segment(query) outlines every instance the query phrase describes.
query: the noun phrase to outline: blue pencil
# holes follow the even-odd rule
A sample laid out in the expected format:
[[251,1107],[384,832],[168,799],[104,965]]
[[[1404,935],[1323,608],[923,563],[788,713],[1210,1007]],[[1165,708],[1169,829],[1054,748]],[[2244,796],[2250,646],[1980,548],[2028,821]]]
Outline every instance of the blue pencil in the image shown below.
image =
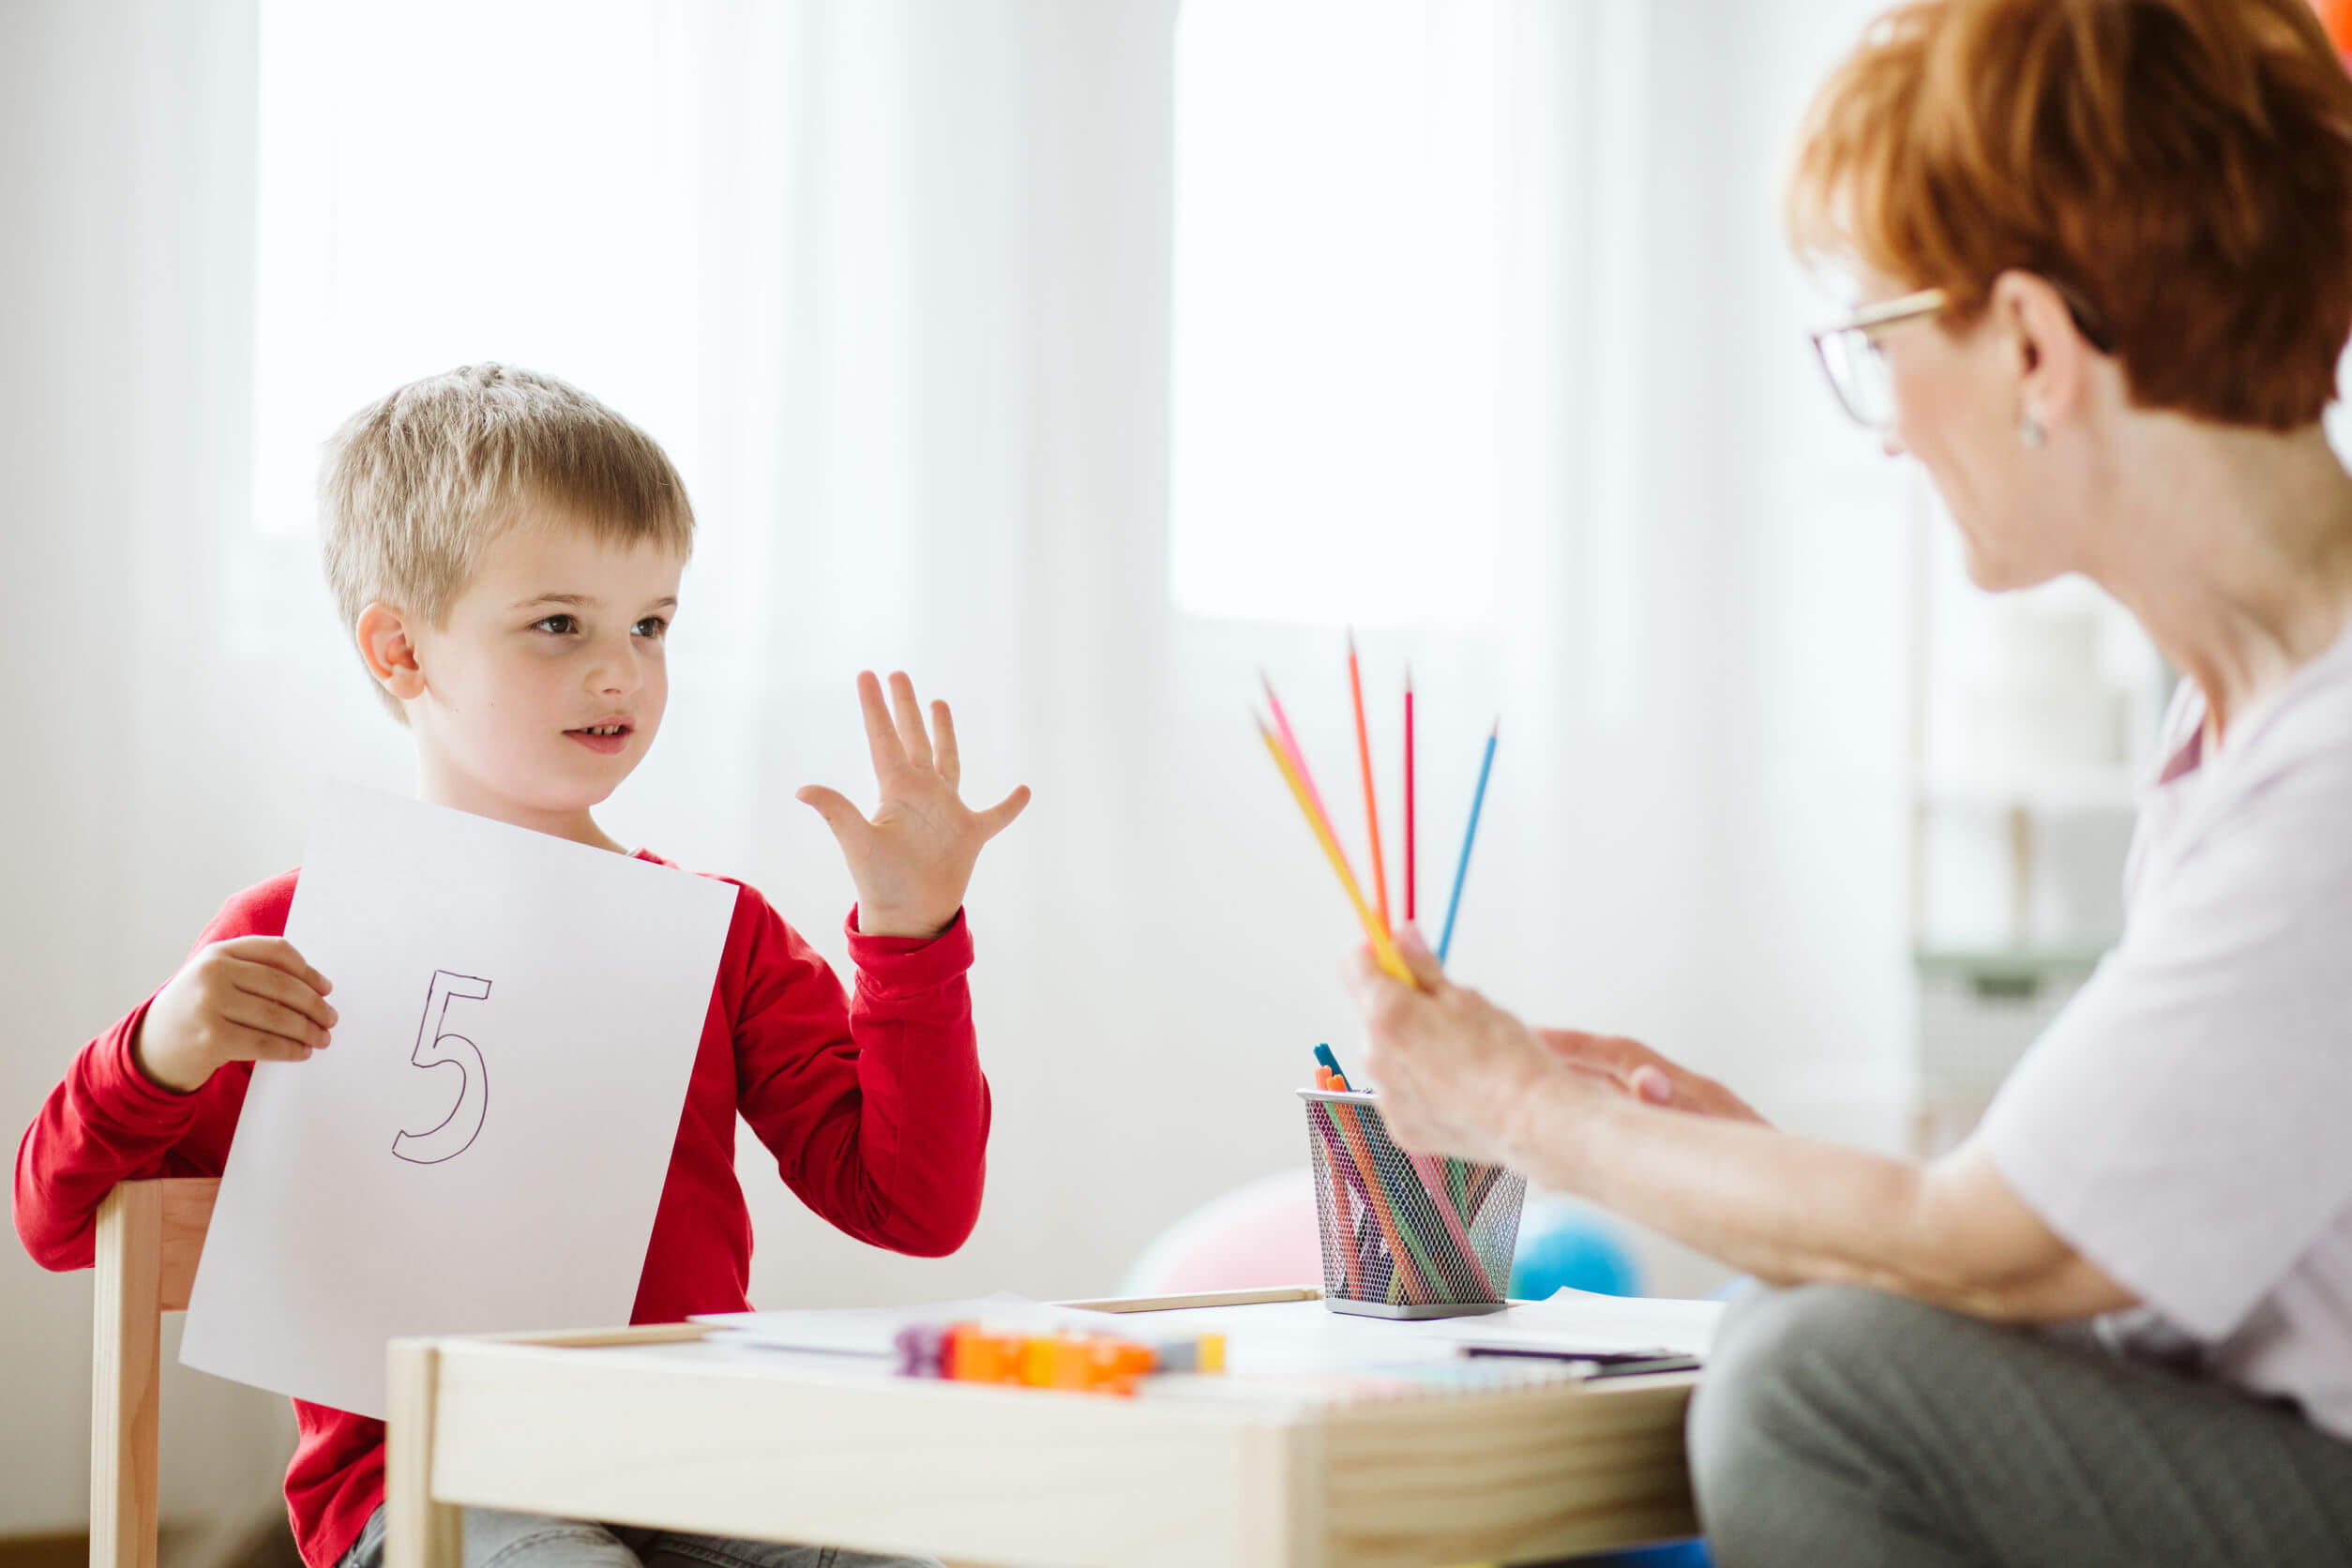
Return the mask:
[[1485,745],[1470,811],[1437,954],[1440,966],[1444,963],[1449,953],[1462,893],[1499,735],[1499,717]]

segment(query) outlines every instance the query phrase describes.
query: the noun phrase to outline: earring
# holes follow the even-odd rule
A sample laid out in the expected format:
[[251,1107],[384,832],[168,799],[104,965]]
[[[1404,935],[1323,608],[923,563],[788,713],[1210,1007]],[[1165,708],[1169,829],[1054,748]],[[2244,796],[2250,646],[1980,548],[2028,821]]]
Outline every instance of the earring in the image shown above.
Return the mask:
[[2044,444],[2045,433],[2042,426],[2028,415],[2021,418],[2018,428],[2019,440],[2028,447],[2038,447]]

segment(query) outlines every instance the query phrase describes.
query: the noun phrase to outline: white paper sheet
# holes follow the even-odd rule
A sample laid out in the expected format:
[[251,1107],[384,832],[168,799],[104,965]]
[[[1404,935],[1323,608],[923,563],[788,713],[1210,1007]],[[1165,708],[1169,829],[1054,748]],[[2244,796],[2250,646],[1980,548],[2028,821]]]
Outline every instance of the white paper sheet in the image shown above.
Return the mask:
[[181,1354],[187,1365],[333,1407],[381,1418],[385,1409],[385,1342],[397,1336],[626,1323],[631,1310],[736,896],[732,885],[437,807],[359,790],[335,790],[324,799],[291,912],[286,937],[334,984],[335,1043],[305,1063],[260,1063],[253,1073],[191,1294]]
[[1420,1336],[1459,1345],[1485,1345],[1543,1350],[1610,1352],[1655,1349],[1664,1352],[1705,1356],[1725,1304],[1720,1301],[1616,1297],[1562,1288],[1547,1300],[1516,1304],[1500,1312],[1481,1316],[1430,1320],[1410,1325]]

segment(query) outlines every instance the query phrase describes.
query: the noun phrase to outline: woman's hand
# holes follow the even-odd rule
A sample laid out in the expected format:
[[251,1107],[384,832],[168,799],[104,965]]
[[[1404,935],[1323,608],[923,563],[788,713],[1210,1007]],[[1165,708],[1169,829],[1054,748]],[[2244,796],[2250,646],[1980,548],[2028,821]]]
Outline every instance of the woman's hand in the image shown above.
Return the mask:
[[1726,1117],[1769,1125],[1764,1118],[1721,1083],[1684,1068],[1636,1040],[1577,1032],[1544,1029],[1536,1031],[1545,1047],[1567,1064],[1613,1083],[1626,1094],[1645,1104],[1703,1115]]
[[818,811],[837,837],[858,892],[858,927],[862,934],[927,938],[940,934],[955,918],[981,848],[1019,815],[1031,797],[1027,786],[1019,786],[995,806],[975,813],[960,801],[958,747],[949,709],[943,701],[931,703],[931,730],[927,732],[910,679],[902,672],[890,676],[890,705],[885,705],[881,684],[871,671],[860,671],[857,686],[881,799],[871,820],[834,789],[812,785],[802,789],[795,797]]
[[1585,1075],[1568,1071],[1534,1031],[1479,993],[1449,983],[1416,930],[1409,926],[1398,933],[1397,946],[1422,988],[1407,987],[1382,972],[1367,947],[1358,953],[1349,978],[1367,1027],[1368,1044],[1363,1065],[1380,1088],[1380,1108],[1393,1137],[1408,1150],[1505,1162],[1514,1126],[1532,1095],[1557,1101],[1602,1093]]

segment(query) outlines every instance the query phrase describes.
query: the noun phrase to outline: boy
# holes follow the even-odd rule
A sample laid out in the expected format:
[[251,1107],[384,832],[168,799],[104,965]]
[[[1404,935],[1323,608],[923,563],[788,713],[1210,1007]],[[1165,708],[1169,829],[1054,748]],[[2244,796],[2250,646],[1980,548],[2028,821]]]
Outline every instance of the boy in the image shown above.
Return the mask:
[[[414,734],[421,798],[624,854],[590,815],[646,755],[667,704],[662,639],[674,613],[694,522],[680,478],[654,441],[596,400],[551,378],[486,364],[406,385],[352,418],[330,445],[321,489],[326,571],[343,619],[384,701]],[[735,1117],[749,1121],[803,1201],[860,1240],[921,1256],[942,1256],[962,1244],[978,1214],[990,1103],[976,1054],[964,974],[972,953],[960,902],[980,847],[1026,806],[1026,787],[976,814],[959,801],[956,736],[947,705],[934,702],[927,731],[908,679],[863,673],[858,686],[882,799],[871,822],[831,789],[801,790],[839,840],[859,895],[848,927],[859,984],[848,1001],[827,966],[749,885],[739,889],[633,1311],[635,1322],[744,1308],[752,1235],[733,1165]],[[21,1143],[13,1195],[17,1229],[36,1259],[53,1270],[89,1265],[99,1202],[123,1179],[220,1174],[254,1060],[301,1061],[333,1044],[332,985],[281,938],[298,874],[290,872],[232,897],[173,980],[81,1052]],[[377,1568],[382,1557],[383,1425],[354,1414],[296,1401],[300,1435],[286,1494],[296,1539],[310,1568]],[[852,1560],[825,1551],[476,1512],[466,1516],[469,1565],[629,1568],[661,1560],[777,1568]]]

